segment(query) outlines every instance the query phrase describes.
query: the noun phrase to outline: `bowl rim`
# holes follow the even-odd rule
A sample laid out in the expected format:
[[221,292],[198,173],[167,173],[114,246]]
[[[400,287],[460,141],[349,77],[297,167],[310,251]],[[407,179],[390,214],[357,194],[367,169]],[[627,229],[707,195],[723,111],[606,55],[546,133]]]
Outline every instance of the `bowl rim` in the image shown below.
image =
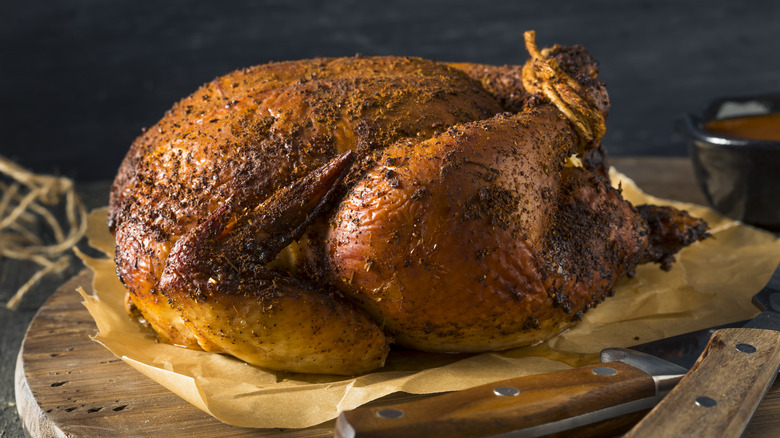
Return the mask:
[[765,103],[772,108],[772,112],[780,112],[780,91],[756,94],[738,95],[718,97],[710,101],[700,113],[687,113],[678,120],[677,129],[680,134],[696,139],[712,147],[766,149],[771,150],[780,148],[780,141],[737,138],[721,136],[707,132],[703,127],[705,122],[718,119],[716,116],[721,107],[728,102],[742,103],[756,101]]

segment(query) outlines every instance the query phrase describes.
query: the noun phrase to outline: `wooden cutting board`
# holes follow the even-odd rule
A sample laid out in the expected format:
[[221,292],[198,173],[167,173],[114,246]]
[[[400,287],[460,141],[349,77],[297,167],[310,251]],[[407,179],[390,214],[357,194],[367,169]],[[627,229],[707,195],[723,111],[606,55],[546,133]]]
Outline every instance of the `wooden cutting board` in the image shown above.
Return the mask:
[[[15,382],[17,406],[25,428],[31,436],[44,437],[150,436],[171,438],[201,436],[220,437],[225,436],[236,437],[245,436],[328,437],[333,435],[334,422],[303,430],[266,429],[245,429],[227,425],[204,413],[124,363],[107,350],[90,339],[98,330],[75,289],[80,286],[91,293],[91,272],[85,270],[59,288],[42,307],[30,325],[17,361]],[[758,409],[744,436],[749,437],[774,436],[780,428],[780,383],[776,383]],[[404,394],[387,397],[375,403],[380,404],[423,397]]]
[[[104,348],[90,339],[98,330],[75,289],[80,286],[91,293],[91,272],[85,270],[58,289],[41,308],[29,327],[18,357],[15,377],[17,406],[25,428],[31,436],[65,436],[84,437],[107,436],[162,436],[168,438],[183,436],[262,436],[317,437],[332,436],[334,422],[303,430],[266,429],[262,430],[238,428],[226,425],[199,410],[125,364]],[[662,159],[649,160],[615,159],[617,167],[632,178],[651,194],[684,200],[702,202],[693,182],[687,161]],[[780,428],[780,383],[776,383],[758,409],[744,436],[749,437],[775,436]],[[403,394],[390,396],[374,403],[380,404],[423,397]]]
[[[15,380],[17,405],[24,426],[30,435],[43,437],[152,436],[169,438],[183,436],[272,436],[285,432],[279,429],[269,430],[245,429],[229,426],[206,414],[127,365],[89,337],[98,333],[95,323],[82,303],[82,299],[75,289],[80,286],[91,294],[91,271],[85,270],[59,288],[41,308],[30,325],[18,356]],[[333,423],[311,429],[290,431],[284,436],[299,437],[316,437],[333,436]]]

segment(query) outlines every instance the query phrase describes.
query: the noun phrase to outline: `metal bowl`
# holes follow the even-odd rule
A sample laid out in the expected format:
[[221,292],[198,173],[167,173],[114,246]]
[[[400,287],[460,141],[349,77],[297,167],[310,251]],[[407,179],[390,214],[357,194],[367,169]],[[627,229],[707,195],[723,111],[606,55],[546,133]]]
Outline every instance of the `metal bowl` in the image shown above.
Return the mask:
[[709,104],[701,114],[687,114],[677,122],[677,131],[686,138],[697,180],[709,203],[718,211],[734,219],[775,232],[780,232],[780,141],[757,140],[724,137],[707,132],[703,126],[710,120],[780,112],[780,93],[755,96],[718,99]]

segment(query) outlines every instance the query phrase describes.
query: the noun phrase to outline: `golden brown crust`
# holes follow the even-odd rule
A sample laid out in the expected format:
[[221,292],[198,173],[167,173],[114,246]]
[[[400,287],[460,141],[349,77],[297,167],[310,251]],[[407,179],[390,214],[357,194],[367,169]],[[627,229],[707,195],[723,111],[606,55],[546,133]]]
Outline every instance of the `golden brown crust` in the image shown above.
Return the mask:
[[448,65],[456,69],[463,71],[471,77],[480,82],[484,89],[497,98],[501,105],[506,111],[513,112],[517,112],[521,111],[526,101],[530,96],[524,89],[522,83],[522,66],[516,66],[510,65],[498,66],[482,64],[468,63],[449,63]]
[[[630,271],[647,248],[646,222],[597,172],[601,150],[597,141],[608,103],[591,57],[558,47],[534,62],[551,63],[551,70],[534,80],[541,90],[553,89],[561,102],[522,89],[523,68],[438,63],[414,58],[328,58],[268,64],[230,73],[207,84],[180,102],[132,144],[112,187],[109,222],[117,240],[116,271],[128,289],[128,302],[166,342],[230,354],[262,367],[291,371],[339,374],[361,373],[382,365],[388,350],[388,333],[401,345],[436,351],[480,351],[530,344],[559,332],[607,294],[619,277]],[[566,158],[584,147],[590,169],[565,168]],[[269,262],[285,245],[288,261]],[[584,139],[583,122],[597,135]]]
[[157,287],[180,317],[198,345],[206,351],[223,352],[264,367],[304,373],[359,374],[382,366],[389,350],[384,332],[365,314],[328,288],[316,288],[267,267],[281,249],[297,238],[328,205],[339,181],[343,179],[354,159],[354,152],[348,151],[258,204],[253,197],[236,196],[227,201],[201,223],[177,240],[167,259]]
[[492,97],[463,73],[426,60],[403,58],[366,58],[358,57],[278,63],[238,71],[214,80],[173,107],[160,122],[137,139],[122,164],[112,190],[109,221],[117,239],[117,272],[130,292],[130,301],[165,341],[194,348],[207,342],[190,325],[191,315],[183,319],[158,284],[174,243],[230,198],[239,194],[247,204],[261,201],[310,172],[344,150],[353,149],[360,153],[349,182],[373,163],[375,153],[399,138],[427,137],[457,123],[488,117],[502,110]]
[[404,347],[435,351],[485,351],[525,345],[549,338],[576,320],[579,314],[596,303],[628,269],[634,266],[646,243],[644,224],[630,205],[602,180],[581,169],[564,169],[564,159],[576,149],[575,132],[555,108],[548,105],[515,116],[505,115],[457,126],[427,141],[397,144],[387,149],[382,158],[341,202],[326,242],[333,277],[339,288],[369,312]]

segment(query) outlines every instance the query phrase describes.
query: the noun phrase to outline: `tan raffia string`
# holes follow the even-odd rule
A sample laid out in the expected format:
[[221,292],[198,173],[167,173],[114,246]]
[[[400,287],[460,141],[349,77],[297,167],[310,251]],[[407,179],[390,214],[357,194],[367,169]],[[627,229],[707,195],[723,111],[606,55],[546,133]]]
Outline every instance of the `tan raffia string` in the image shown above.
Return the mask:
[[534,31],[527,31],[524,35],[526,48],[532,57],[524,66],[522,72],[522,79],[525,90],[531,93],[539,93],[549,100],[570,121],[585,144],[597,145],[606,131],[604,115],[587,99],[587,93],[580,84],[563,71],[559,66],[556,59],[549,57],[549,49],[539,50],[536,44]]
[[[76,194],[73,181],[68,178],[34,174],[0,155],[0,172],[10,178],[10,182],[0,181],[0,257],[31,261],[42,267],[20,287],[15,294],[6,304],[6,308],[15,310],[24,295],[46,274],[63,272],[70,265],[70,256],[66,254],[83,236],[87,227],[86,209]],[[47,225],[55,238],[55,243],[51,244],[44,243],[32,229],[41,222]],[[51,210],[64,201],[65,223],[60,223]]]

